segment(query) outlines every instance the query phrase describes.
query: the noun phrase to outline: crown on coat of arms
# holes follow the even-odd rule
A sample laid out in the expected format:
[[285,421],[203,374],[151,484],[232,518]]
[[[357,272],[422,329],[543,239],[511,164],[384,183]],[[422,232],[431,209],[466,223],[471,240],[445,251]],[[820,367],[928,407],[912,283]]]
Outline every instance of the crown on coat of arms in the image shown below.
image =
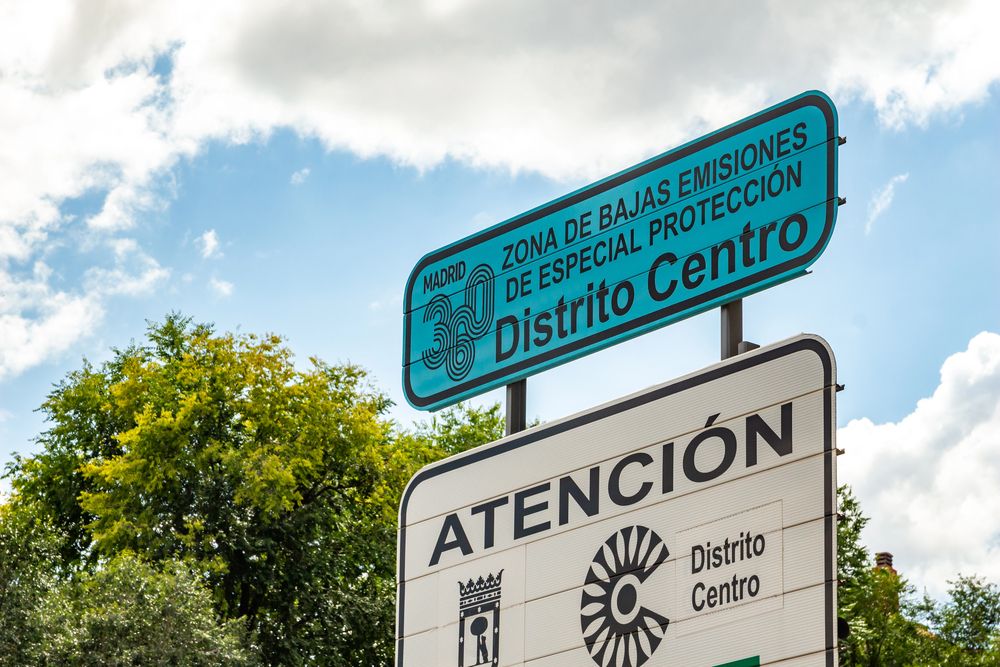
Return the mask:
[[479,605],[499,600],[501,592],[501,582],[503,570],[500,570],[495,576],[491,573],[485,578],[481,576],[476,580],[470,578],[467,583],[458,582],[460,591],[460,607]]

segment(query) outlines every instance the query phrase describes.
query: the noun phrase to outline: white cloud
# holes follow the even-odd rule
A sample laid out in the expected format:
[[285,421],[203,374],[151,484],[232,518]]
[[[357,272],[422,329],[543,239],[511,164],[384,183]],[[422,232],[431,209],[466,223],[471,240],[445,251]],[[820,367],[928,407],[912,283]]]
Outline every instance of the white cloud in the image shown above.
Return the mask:
[[894,200],[896,187],[907,181],[910,173],[903,173],[891,177],[887,183],[872,196],[868,206],[868,215],[865,226],[865,235],[870,234],[875,221],[885,213],[891,206]]
[[222,253],[219,249],[219,242],[217,234],[213,228],[204,232],[201,236],[196,239],[195,243],[199,250],[202,258],[205,259],[221,257]]
[[52,357],[65,352],[80,338],[90,334],[103,313],[100,301],[89,295],[73,295],[50,288],[44,267],[33,276],[22,281],[0,271],[0,380],[15,375]]
[[[108,5],[97,19],[71,2],[21,3],[6,22],[9,44],[0,56],[11,78],[2,88],[11,98],[5,125],[29,131],[18,143],[70,155],[50,174],[35,164],[27,178],[46,181],[24,192],[30,209],[40,189],[61,196],[88,187],[113,187],[123,201],[141,200],[154,174],[195,151],[210,137],[244,142],[284,126],[361,155],[383,154],[425,168],[449,156],[475,164],[537,170],[559,177],[597,175],[806,88],[821,87],[844,99],[859,97],[873,104],[886,124],[898,128],[982,99],[1000,75],[1000,48],[993,34],[1000,10],[991,0],[891,2],[855,0],[835,5],[751,1],[728,6],[726,16],[680,0],[631,3],[627,9],[602,3],[439,1],[418,3],[300,2],[292,9],[277,0],[250,3],[166,1]],[[166,80],[149,71],[155,56],[172,53],[173,70]],[[113,201],[110,219],[127,218],[131,209]],[[74,121],[49,137],[54,120]],[[832,27],[837,38],[821,39]]]
[[15,375],[52,357],[66,352],[81,339],[91,334],[104,315],[107,299],[117,296],[140,296],[150,293],[168,278],[170,272],[142,250],[133,239],[113,238],[106,243],[112,252],[112,260],[108,266],[95,266],[85,271],[82,278],[83,289],[78,293],[54,287],[53,271],[44,261],[36,260],[28,272],[20,276],[0,268],[0,380]]
[[984,575],[994,581],[1000,580],[1000,527],[994,519],[1000,515],[1000,383],[1000,334],[984,332],[972,338],[966,350],[950,356],[942,365],[940,383],[933,395],[920,401],[913,412],[897,422],[876,424],[867,419],[854,420],[838,431],[838,444],[847,451],[838,461],[840,482],[851,483],[871,521],[865,533],[866,543],[875,550],[894,552],[897,567],[913,582],[940,596],[957,573]]
[[[310,0],[289,4],[279,0],[241,1],[151,0],[142,3],[104,2],[97,8],[69,0],[22,0],[0,4],[0,211],[0,272],[8,283],[33,284],[29,267],[51,246],[85,224],[88,234],[107,239],[162,208],[173,196],[172,169],[213,141],[239,143],[262,139],[280,127],[361,156],[383,155],[399,163],[427,169],[449,158],[477,166],[536,171],[559,179],[600,176],[807,88],[822,87],[842,102],[858,99],[872,105],[887,128],[921,124],[984,99],[1000,76],[999,4],[991,0],[812,3],[778,3],[760,0],[728,4],[724,12],[680,0],[648,0],[622,6],[600,2],[444,0],[404,3]],[[83,194],[99,197],[101,209],[87,219],[72,219],[62,204]],[[2,315],[36,327],[47,321],[44,300]],[[70,303],[92,298],[97,313],[106,299],[41,284]]]
[[290,179],[290,183],[296,186],[300,185],[305,182],[308,177],[310,173],[310,169],[307,166],[301,169],[296,171],[291,175]]
[[92,267],[84,273],[84,284],[91,298],[104,298],[117,295],[138,296],[148,295],[169,278],[170,271],[164,268],[153,258],[140,249],[137,243],[132,239],[118,238],[109,242],[114,254],[112,267]]
[[215,295],[221,298],[227,298],[234,292],[234,285],[230,282],[213,277],[209,281],[209,286]]
[[838,4],[750,2],[729,5],[724,16],[695,3],[653,1],[622,6],[564,1],[540,4],[524,0],[504,3],[299,3],[293,12],[283,3],[262,2],[239,12],[213,11],[204,22],[228,20],[228,30],[185,35],[177,54],[175,127],[186,136],[218,136],[245,139],[283,125],[362,155],[385,154],[403,163],[427,167],[449,156],[472,164],[538,170],[561,179],[599,175],[811,86],[826,88],[843,100],[857,96],[873,104],[888,127],[925,122],[934,115],[983,98],[1000,75],[1000,49],[991,29],[1000,16],[993,2],[851,2]]

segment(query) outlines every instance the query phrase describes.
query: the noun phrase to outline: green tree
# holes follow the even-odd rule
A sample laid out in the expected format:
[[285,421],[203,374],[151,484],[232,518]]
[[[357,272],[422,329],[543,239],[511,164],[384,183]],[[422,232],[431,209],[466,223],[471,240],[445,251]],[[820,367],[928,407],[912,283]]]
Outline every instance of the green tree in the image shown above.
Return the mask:
[[850,634],[839,643],[841,665],[856,667],[900,667],[917,664],[920,654],[929,652],[925,644],[934,637],[914,620],[913,588],[893,570],[885,568],[874,568],[871,554],[861,541],[861,533],[868,521],[850,487],[843,485],[838,490],[838,615],[849,623]]
[[925,594],[920,601],[915,600],[913,586],[891,569],[874,568],[870,554],[861,540],[861,533],[868,520],[848,486],[838,488],[839,513],[838,540],[839,615],[850,623],[850,635],[840,642],[840,665],[872,667],[983,667],[1000,665],[1000,587],[974,576],[961,576],[951,582],[947,600],[939,603]]
[[109,362],[72,373],[52,391],[42,410],[54,425],[40,437],[41,455],[17,461],[11,475],[16,498],[43,506],[68,537],[62,552],[68,565],[88,564],[129,550],[153,562],[182,559],[193,564],[211,587],[223,618],[242,618],[259,639],[266,660],[294,665],[316,655],[340,655],[344,664],[382,664],[392,649],[383,640],[392,615],[385,610],[395,565],[385,537],[392,534],[394,489],[408,461],[391,450],[390,424],[381,417],[389,401],[368,386],[359,368],[328,366],[315,359],[307,370],[296,370],[289,351],[276,336],[215,334],[210,327],[173,315],[149,328],[148,343],[116,351]]
[[80,666],[171,665],[190,667],[255,664],[253,654],[244,646],[243,625],[236,620],[221,624],[217,622],[210,592],[193,572],[179,562],[167,561],[160,571],[127,553],[113,559],[94,574],[82,573],[52,589],[39,606],[36,623],[40,628],[31,651],[31,660],[21,664]]
[[841,665],[853,665],[869,667],[902,667],[919,663],[918,656],[928,651],[922,645],[934,639],[920,624],[913,620],[909,604],[914,589],[895,572],[886,568],[875,568],[853,592],[849,600],[841,609],[847,616],[851,629],[849,637],[841,643]]
[[61,566],[68,572],[100,572],[103,562],[128,552],[149,563],[186,562],[213,591],[215,606],[223,619],[242,619],[268,664],[382,665],[391,663],[394,648],[395,554],[397,508],[406,481],[424,464],[498,437],[503,426],[498,407],[480,409],[458,406],[410,432],[402,431],[384,416],[391,402],[369,384],[363,371],[353,366],[332,366],[312,358],[307,368],[295,368],[291,353],[277,336],[219,334],[180,315],[170,315],[161,323],[150,324],[145,342],[114,350],[111,359],[97,367],[87,364],[55,386],[42,407],[51,426],[37,439],[42,451],[33,457],[17,458],[9,468],[16,509],[30,506],[58,529]]
[[460,404],[435,414],[429,421],[419,424],[415,430],[415,435],[433,448],[433,458],[460,453],[476,446],[503,438],[505,430],[505,417],[501,412],[499,404],[479,408],[466,404]]
[[949,584],[948,599],[939,603],[925,594],[923,601],[916,609],[916,615],[929,625],[928,636],[934,637],[923,648],[920,658],[920,664],[960,667],[994,666],[1000,664],[1000,588],[976,576],[960,576]]
[[865,585],[870,574],[873,564],[871,556],[861,539],[861,534],[869,520],[862,512],[858,501],[849,486],[843,485],[838,488],[838,507],[839,519],[837,525],[837,555],[839,588],[841,602],[849,601],[852,589]]
[[949,600],[938,608],[932,615],[934,627],[943,639],[972,653],[982,653],[988,649],[1000,623],[1000,587],[975,576],[959,576],[956,580],[950,581]]
[[0,666],[17,666],[30,664],[30,648],[38,640],[40,632],[37,616],[37,611],[44,597],[57,578],[58,549],[59,541],[52,528],[27,512],[14,512],[9,505],[0,504]]

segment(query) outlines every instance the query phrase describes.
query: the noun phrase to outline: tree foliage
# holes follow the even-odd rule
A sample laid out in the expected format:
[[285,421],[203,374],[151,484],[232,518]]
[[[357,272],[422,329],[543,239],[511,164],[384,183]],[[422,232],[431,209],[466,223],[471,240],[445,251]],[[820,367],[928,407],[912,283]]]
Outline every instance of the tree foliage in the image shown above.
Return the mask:
[[97,367],[86,363],[55,386],[42,407],[50,426],[38,439],[40,453],[15,460],[8,470],[14,491],[10,509],[52,525],[59,567],[91,588],[118,582],[98,576],[124,554],[135,555],[133,563],[185,563],[208,589],[221,620],[241,620],[267,664],[383,665],[391,662],[394,645],[395,545],[397,508],[404,483],[424,464],[498,437],[503,426],[498,408],[455,407],[412,431],[401,430],[385,416],[391,401],[368,382],[363,370],[351,365],[333,366],[311,358],[306,368],[296,368],[289,350],[277,336],[219,334],[177,314],[149,326],[146,342],[113,351],[112,358]]
[[960,576],[950,583],[948,603],[934,609],[930,615],[931,622],[942,638],[953,644],[965,647],[971,652],[983,652],[990,648],[993,635],[1000,623],[1000,590],[996,585],[974,576]]
[[0,505],[0,665],[28,665],[32,659],[31,648],[37,642],[39,628],[36,613],[46,594],[56,581],[59,541],[52,528],[26,512],[14,512],[9,505]]
[[256,663],[253,652],[245,648],[243,625],[237,621],[218,624],[212,602],[211,593],[184,564],[170,560],[159,570],[127,553],[116,557],[95,573],[83,573],[55,587],[43,600],[38,611],[36,638],[30,649],[32,661],[42,665],[63,665],[70,667],[128,665],[173,665],[186,667],[251,665]]
[[952,582],[945,601],[939,602],[926,595],[917,601],[913,586],[892,569],[874,567],[870,554],[861,540],[861,532],[868,521],[849,487],[843,486],[838,491],[840,519],[838,526],[838,613],[850,625],[850,635],[840,642],[840,665],[856,667],[980,667],[1000,665],[1000,588],[979,578],[960,576]]
[[489,407],[478,408],[465,404],[459,404],[452,408],[444,410],[434,415],[429,422],[421,423],[416,429],[416,437],[433,445],[435,458],[445,455],[457,454],[473,447],[499,439],[505,434],[505,419],[496,403]]
[[[394,647],[396,522],[399,499],[409,478],[423,465],[503,436],[503,419],[498,406],[480,408],[458,405],[407,431],[386,417],[390,402],[355,365],[329,365],[315,358],[299,368],[278,336],[220,334],[177,314],[150,325],[146,340],[115,351],[102,365],[85,364],[56,384],[41,408],[49,422],[35,455],[15,458],[6,468],[14,493],[0,508],[0,665],[253,664],[371,667],[391,664]],[[1000,588],[979,578],[958,576],[944,601],[915,597],[912,585],[888,568],[875,568],[860,536],[867,521],[849,487],[839,489],[838,555],[839,611],[852,630],[841,644],[841,664],[854,666],[941,665],[956,667],[1000,665]]]

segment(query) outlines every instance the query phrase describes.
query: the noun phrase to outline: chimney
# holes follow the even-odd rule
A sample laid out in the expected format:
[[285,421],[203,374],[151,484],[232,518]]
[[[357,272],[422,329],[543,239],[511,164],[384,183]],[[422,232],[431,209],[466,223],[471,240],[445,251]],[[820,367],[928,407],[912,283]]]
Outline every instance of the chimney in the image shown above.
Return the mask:
[[[893,568],[893,554],[890,552],[876,552],[875,557],[875,570],[881,570],[891,572],[893,576],[898,576],[898,572]],[[894,601],[885,601],[890,604],[893,611],[898,613],[899,609],[899,601],[898,596]]]
[[884,568],[890,570],[895,573],[896,571],[893,566],[893,554],[889,552],[878,552],[875,554],[876,568]]

